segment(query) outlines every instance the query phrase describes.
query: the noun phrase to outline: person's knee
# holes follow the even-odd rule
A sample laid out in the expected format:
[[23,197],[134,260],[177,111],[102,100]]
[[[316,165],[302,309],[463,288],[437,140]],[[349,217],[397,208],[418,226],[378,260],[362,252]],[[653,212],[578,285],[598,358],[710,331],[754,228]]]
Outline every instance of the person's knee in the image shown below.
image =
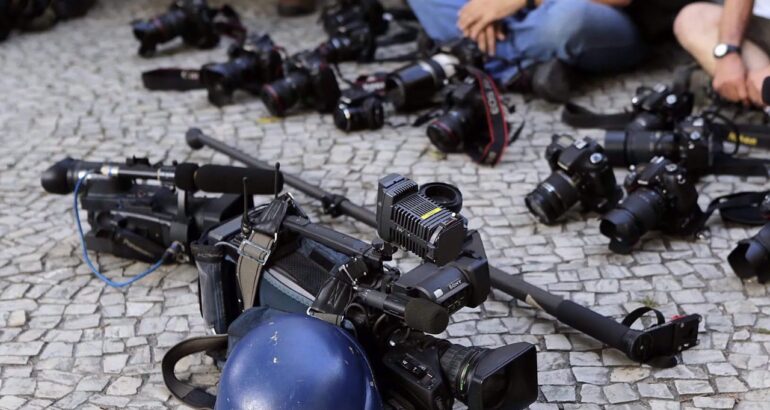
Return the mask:
[[702,2],[698,2],[689,4],[680,11],[675,20],[673,30],[678,41],[685,47],[693,39],[700,37],[706,32],[718,29],[722,8],[714,4]]
[[593,43],[630,45],[639,42],[638,31],[631,20],[621,11],[612,7],[596,3],[590,0],[571,0],[557,2],[558,8],[552,11],[544,23],[543,34],[549,42],[563,47],[576,48],[582,48]]

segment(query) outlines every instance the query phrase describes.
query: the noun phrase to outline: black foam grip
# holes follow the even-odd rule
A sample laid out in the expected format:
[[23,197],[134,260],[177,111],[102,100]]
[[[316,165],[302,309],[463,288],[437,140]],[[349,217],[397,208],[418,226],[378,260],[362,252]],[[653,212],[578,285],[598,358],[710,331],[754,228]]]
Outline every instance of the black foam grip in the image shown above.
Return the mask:
[[244,192],[243,179],[248,178],[246,190],[246,194],[274,194],[276,184],[279,193],[283,188],[283,176],[279,171],[276,179],[275,171],[252,168],[214,165],[203,165],[195,173],[195,185],[201,190],[209,192],[224,193],[233,193],[235,194]]
[[587,308],[570,301],[566,300],[560,303],[554,315],[558,320],[612,347],[620,350],[627,354],[627,347],[625,341],[625,337],[630,329],[610,318],[606,317]]
[[404,312],[404,319],[407,325],[411,328],[423,331],[432,334],[437,334],[443,332],[448,325],[449,319],[449,315],[446,309],[439,305],[426,299],[410,298],[405,307]]
[[770,105],[770,77],[766,77],[763,83],[762,92],[762,94],[763,102],[768,105]]
[[199,167],[196,163],[182,163],[177,165],[176,164],[174,176],[174,185],[179,188],[186,191],[193,192],[197,190],[195,178],[195,174]]

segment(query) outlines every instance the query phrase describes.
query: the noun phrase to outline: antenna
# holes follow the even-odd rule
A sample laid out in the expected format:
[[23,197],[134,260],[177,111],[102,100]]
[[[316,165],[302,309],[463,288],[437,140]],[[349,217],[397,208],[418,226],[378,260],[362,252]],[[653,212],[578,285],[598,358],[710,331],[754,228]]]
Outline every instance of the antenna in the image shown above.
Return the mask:
[[275,166],[274,181],[274,191],[275,199],[277,199],[279,195],[279,181],[280,163],[276,162]]
[[248,237],[251,232],[250,223],[248,215],[249,209],[248,192],[247,188],[248,184],[248,177],[244,177],[242,180],[243,188],[243,211],[241,225],[241,232],[244,237]]

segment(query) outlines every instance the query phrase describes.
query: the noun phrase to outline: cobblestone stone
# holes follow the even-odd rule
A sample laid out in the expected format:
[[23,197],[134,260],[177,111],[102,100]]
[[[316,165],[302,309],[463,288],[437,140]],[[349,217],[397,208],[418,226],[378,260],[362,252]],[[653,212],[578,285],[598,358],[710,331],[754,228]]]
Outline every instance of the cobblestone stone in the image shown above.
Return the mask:
[[[436,180],[454,183],[462,190],[471,227],[480,231],[492,262],[538,285],[618,319],[645,303],[657,303],[667,316],[688,313],[704,314],[700,346],[681,355],[684,364],[667,370],[642,366],[498,292],[480,308],[456,313],[447,333],[456,343],[493,347],[522,340],[538,344],[541,394],[533,409],[675,409],[712,408],[767,409],[770,374],[770,304],[767,286],[737,280],[723,259],[735,243],[755,231],[711,220],[711,236],[699,241],[650,234],[632,255],[611,255],[593,217],[571,213],[563,226],[548,227],[536,223],[524,207],[523,198],[549,171],[541,155],[553,132],[601,137],[602,132],[572,130],[559,121],[560,107],[511,95],[514,122],[526,119],[525,130],[496,168],[478,167],[462,154],[437,157],[422,128],[403,127],[347,136],[335,129],[330,117],[307,113],[275,122],[257,98],[243,95],[238,104],[219,109],[207,104],[205,92],[171,93],[145,91],[141,86],[140,71],[163,66],[197,67],[206,62],[223,60],[226,44],[211,50],[162,53],[154,59],[140,59],[127,22],[165,10],[165,2],[142,0],[127,2],[103,0],[86,18],[62,24],[47,32],[14,36],[1,44],[0,127],[5,137],[0,145],[0,337],[0,409],[140,407],[145,408],[182,408],[164,387],[158,371],[163,353],[178,341],[206,333],[199,312],[195,269],[190,265],[167,267],[127,289],[107,288],[84,266],[71,218],[70,198],[44,194],[40,188],[39,174],[54,161],[69,156],[91,160],[118,160],[129,155],[148,155],[151,160],[231,163],[224,156],[205,150],[192,152],[183,142],[184,130],[194,125],[258,158],[281,162],[284,168],[373,207],[375,179],[388,172],[404,172],[421,183]],[[663,52],[665,58],[634,72],[603,80],[589,80],[577,102],[608,111],[623,110],[636,86],[670,80],[673,67],[684,59],[677,53]],[[268,31],[291,52],[316,45],[321,35],[315,16],[289,20],[277,19],[272,2],[232,0],[249,25]],[[770,189],[760,178],[705,177],[699,185],[704,205],[716,195],[732,191]],[[146,269],[147,265],[99,254],[95,262],[109,277],[126,277]],[[321,218],[335,228],[369,240],[372,231],[345,218]],[[212,365],[195,362],[186,367],[203,373],[195,380],[214,385],[218,372]],[[342,64],[346,76],[381,70],[379,66]],[[316,207],[307,196],[295,195],[314,219],[320,218]],[[405,267],[416,261],[398,259]]]

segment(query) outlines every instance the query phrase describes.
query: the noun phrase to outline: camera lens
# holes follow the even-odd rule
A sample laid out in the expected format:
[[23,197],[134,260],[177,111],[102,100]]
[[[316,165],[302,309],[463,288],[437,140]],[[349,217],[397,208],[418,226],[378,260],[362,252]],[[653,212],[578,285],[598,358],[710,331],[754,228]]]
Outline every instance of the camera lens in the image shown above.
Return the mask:
[[570,176],[561,171],[555,171],[546,180],[541,183],[529,194],[525,198],[525,203],[530,212],[536,216],[542,223],[549,224],[554,223],[579,201],[579,190]]
[[754,237],[740,241],[736,248],[728,255],[728,262],[738,277],[745,279],[756,277],[761,284],[770,281],[770,224],[763,227]]
[[283,79],[272,82],[263,86],[261,92],[261,99],[270,112],[276,116],[284,116],[288,110],[294,106],[303,96],[310,80],[308,75],[304,72],[297,71],[289,74]]
[[457,152],[461,150],[467,137],[471,131],[470,126],[471,119],[473,114],[471,109],[456,108],[449,111],[432,122],[427,129],[427,134],[430,140],[440,151],[449,153],[453,152]]
[[385,81],[385,86],[387,97],[397,110],[411,110],[420,108],[431,102],[436,92],[442,88],[444,80],[449,76],[440,62],[435,59],[422,60],[415,64],[404,67],[388,75]]
[[524,408],[536,399],[538,390],[536,377],[532,377],[537,368],[534,346],[526,343],[517,343],[496,349],[491,349],[476,347],[466,347],[452,344],[440,357],[441,368],[449,383],[453,396],[465,403],[470,408],[487,409]]
[[620,253],[628,253],[644,234],[655,227],[664,215],[665,209],[665,200],[659,193],[653,190],[644,188],[633,192],[616,208],[612,210],[602,217],[600,224],[600,232],[611,239],[610,248],[614,251]]
[[163,43],[170,41],[181,34],[184,28],[186,17],[184,12],[178,9],[174,9],[149,20],[140,20],[132,23],[133,33],[136,39],[140,41],[141,45],[139,51],[141,56],[148,56],[153,54],[157,45]]
[[347,132],[368,129],[372,130],[381,128],[384,123],[384,109],[381,102],[378,98],[368,98],[359,106],[339,105],[335,110],[333,114],[334,121],[337,128]]
[[676,136],[671,132],[641,131],[608,131],[605,135],[605,141],[604,148],[611,165],[615,167],[625,167],[631,165],[646,163],[656,156],[664,156],[674,161],[678,160],[678,148],[676,144]]

